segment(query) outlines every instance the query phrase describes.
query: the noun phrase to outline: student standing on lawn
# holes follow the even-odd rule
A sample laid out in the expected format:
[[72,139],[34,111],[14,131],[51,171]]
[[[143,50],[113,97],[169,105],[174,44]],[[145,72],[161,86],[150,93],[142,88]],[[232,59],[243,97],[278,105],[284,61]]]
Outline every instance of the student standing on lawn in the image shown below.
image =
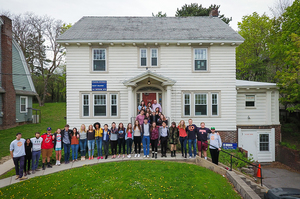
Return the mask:
[[161,153],[162,153],[161,157],[167,157],[166,153],[167,149],[168,140],[169,134],[169,130],[167,126],[166,127],[166,122],[164,121],[163,120],[162,125],[159,129],[159,135],[160,139],[159,141],[161,144]]
[[103,128],[102,130],[101,125],[99,122],[95,122],[97,123],[94,123],[95,133],[95,139],[97,147],[97,155],[98,155],[97,159],[101,159],[99,158],[103,159],[102,152],[102,144]]
[[[25,144],[25,154],[26,152],[25,159],[24,168],[25,176],[32,174],[29,172],[30,168],[30,164],[32,157],[32,144],[29,138],[27,138]],[[27,171],[26,169],[26,164],[28,167]]]
[[151,125],[148,122],[148,118],[145,117],[144,119],[144,123],[142,124],[142,128],[141,135],[143,147],[144,153],[144,158],[147,157],[149,157],[150,141],[150,129]]
[[[134,132],[134,141],[135,149],[134,147],[135,153],[135,157],[140,157],[141,145],[141,128],[140,124],[138,120],[136,120],[134,126],[133,130]],[[137,147],[138,149],[138,154],[137,151]]]
[[117,151],[118,135],[118,129],[116,127],[116,123],[114,122],[112,122],[111,133],[110,139],[111,147],[112,157],[113,159],[116,158]]
[[80,129],[79,132],[80,137],[79,141],[80,147],[81,156],[81,160],[85,160],[86,151],[87,143],[87,139],[86,128],[84,124],[82,124]]
[[151,140],[150,140],[152,148],[152,158],[155,158],[153,157],[157,158],[157,149],[159,137],[159,129],[156,125],[156,124],[155,120],[152,124],[152,125],[150,129],[150,136]]
[[174,122],[172,122],[171,127],[169,129],[169,134],[170,134],[169,138],[169,142],[171,150],[171,157],[176,157],[176,145],[178,141],[179,135],[179,131],[177,127],[176,128],[176,123]]
[[[25,149],[24,145],[25,143],[25,139],[21,138],[22,136],[21,132],[16,134],[16,139],[10,143],[10,154],[13,160],[15,167],[16,175],[16,179],[24,180],[28,178],[24,177],[23,178],[23,173],[25,158]],[[19,165],[20,162],[20,167]]]
[[139,116],[138,114],[135,120],[139,121],[139,125],[142,125],[145,117],[145,111],[142,109],[140,112]]
[[69,129],[69,125],[67,124],[66,124],[64,129],[63,129],[61,133],[62,135],[62,139],[64,151],[65,164],[68,164],[69,162],[70,153],[71,143],[71,138],[72,130]]
[[123,158],[125,158],[125,144],[126,140],[125,139],[126,129],[124,127],[123,123],[119,123],[118,128],[118,142],[119,150],[119,154],[118,158],[122,157],[121,156],[121,146],[123,149]]
[[182,157],[187,158],[187,150],[186,146],[187,140],[187,135],[186,128],[184,120],[181,120],[178,126],[179,132],[179,138],[181,146]]
[[43,139],[42,146],[41,144],[42,152],[42,169],[45,170],[45,161],[47,157],[47,166],[48,168],[52,168],[52,166],[50,164],[50,158],[52,155],[53,148],[54,146],[53,141],[53,137],[51,133],[51,127],[48,127],[47,129],[47,133],[46,133],[41,136]]
[[62,138],[61,129],[57,129],[53,136],[54,144],[54,148],[56,155],[56,165],[59,166],[60,166],[61,162],[60,164],[61,157],[61,153],[63,145],[62,144]]
[[127,158],[131,158],[132,145],[134,137],[134,133],[132,128],[132,124],[130,123],[128,123],[126,130],[125,141],[126,139],[127,151]]
[[215,132],[215,127],[211,127],[211,134],[209,134],[210,143],[210,147],[209,147],[212,159],[212,162],[217,165],[218,165],[219,153],[219,152],[221,149],[222,143],[221,138],[219,134]]
[[192,158],[192,148],[193,146],[194,158],[195,158],[197,154],[196,149],[196,143],[197,127],[194,123],[193,125],[193,121],[194,120],[190,119],[188,120],[189,124],[186,128],[186,131],[188,135],[188,140],[189,154],[189,158]]
[[72,155],[72,159],[73,163],[75,161],[77,161],[78,152],[79,148],[79,142],[78,137],[79,139],[79,133],[77,132],[77,128],[74,127],[73,130],[71,140]]
[[87,132],[87,136],[88,150],[89,160],[93,159],[94,153],[95,137],[95,132],[93,128],[93,125],[89,125],[89,128]]
[[39,170],[37,169],[41,153],[41,145],[43,140],[44,139],[40,137],[40,133],[38,132],[36,132],[34,138],[31,138],[32,146],[32,172],[33,174],[37,171]]
[[201,150],[202,148],[205,159],[207,159],[207,148],[208,150],[207,138],[209,134],[210,132],[211,134],[211,130],[210,129],[205,127],[205,123],[203,122],[201,122],[200,126],[202,127],[198,128],[197,136],[198,152],[199,157],[201,157],[202,153],[201,155]]
[[104,125],[103,136],[103,144],[105,156],[105,160],[106,159],[108,158],[109,148],[109,143],[110,137],[109,139],[110,134],[110,130],[108,129],[108,125],[106,124]]

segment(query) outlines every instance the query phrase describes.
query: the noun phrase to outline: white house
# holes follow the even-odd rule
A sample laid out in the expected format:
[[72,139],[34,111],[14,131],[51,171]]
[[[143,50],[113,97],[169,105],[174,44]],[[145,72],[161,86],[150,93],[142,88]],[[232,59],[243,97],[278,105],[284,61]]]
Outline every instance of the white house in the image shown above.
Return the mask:
[[[239,146],[245,145],[244,149],[251,151],[259,161],[274,161],[275,133],[280,134],[280,129],[278,107],[278,93],[276,84],[250,82],[236,80],[236,69],[235,48],[245,40],[218,17],[166,17],[162,18],[152,17],[83,17],[62,35],[57,40],[66,47],[67,79],[67,122],[72,126],[79,126],[83,123],[87,125],[98,121],[102,124],[114,122],[127,124],[135,118],[139,102],[143,99],[147,102],[156,99],[162,106],[162,112],[172,121],[178,122],[183,119],[187,122],[191,117],[196,125],[205,122],[208,127],[214,126],[222,136],[224,142],[237,143],[239,140]],[[250,131],[255,132],[255,150],[245,144],[241,134]],[[269,153],[268,157],[259,155],[262,151],[265,155],[267,148]],[[262,136],[260,128],[264,129],[263,133],[264,139],[257,139]]]

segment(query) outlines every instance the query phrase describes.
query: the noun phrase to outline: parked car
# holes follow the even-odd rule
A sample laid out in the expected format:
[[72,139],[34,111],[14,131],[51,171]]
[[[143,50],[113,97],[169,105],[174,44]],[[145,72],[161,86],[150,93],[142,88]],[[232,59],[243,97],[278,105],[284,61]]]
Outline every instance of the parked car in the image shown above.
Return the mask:
[[300,189],[290,188],[272,188],[274,189],[270,189],[267,193],[264,194],[264,199],[299,199],[300,197]]

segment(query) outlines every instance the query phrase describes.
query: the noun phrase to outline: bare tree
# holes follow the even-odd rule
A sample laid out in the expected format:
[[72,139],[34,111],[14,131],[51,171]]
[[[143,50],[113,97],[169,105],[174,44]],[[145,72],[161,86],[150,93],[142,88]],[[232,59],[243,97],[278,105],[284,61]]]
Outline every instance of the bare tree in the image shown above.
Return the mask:
[[293,0],[277,0],[274,4],[274,6],[273,7],[269,7],[269,8],[272,13],[273,17],[277,18],[281,16],[285,11],[287,7],[291,6],[293,4]]
[[46,99],[49,79],[54,73],[59,66],[64,64],[65,48],[56,42],[56,40],[62,33],[70,27],[70,25],[66,25],[60,20],[56,20],[47,16],[38,16],[31,13],[26,13],[23,15],[17,15],[13,16],[13,34],[15,39],[19,44],[26,58],[27,64],[31,72],[31,74],[42,78],[43,82],[43,89],[39,90],[37,98],[40,106],[44,105]]

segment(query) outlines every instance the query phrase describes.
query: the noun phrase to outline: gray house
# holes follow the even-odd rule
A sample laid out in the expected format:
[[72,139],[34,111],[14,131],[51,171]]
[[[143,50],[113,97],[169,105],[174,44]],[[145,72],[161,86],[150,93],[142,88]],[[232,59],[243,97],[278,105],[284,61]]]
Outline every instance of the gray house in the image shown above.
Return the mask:
[[13,127],[17,125],[32,121],[32,102],[33,98],[36,94],[35,88],[28,69],[24,55],[20,47],[16,41],[12,37],[12,23],[10,19],[4,16],[0,16],[0,21],[1,34],[0,45],[0,104],[0,129],[4,129]]

